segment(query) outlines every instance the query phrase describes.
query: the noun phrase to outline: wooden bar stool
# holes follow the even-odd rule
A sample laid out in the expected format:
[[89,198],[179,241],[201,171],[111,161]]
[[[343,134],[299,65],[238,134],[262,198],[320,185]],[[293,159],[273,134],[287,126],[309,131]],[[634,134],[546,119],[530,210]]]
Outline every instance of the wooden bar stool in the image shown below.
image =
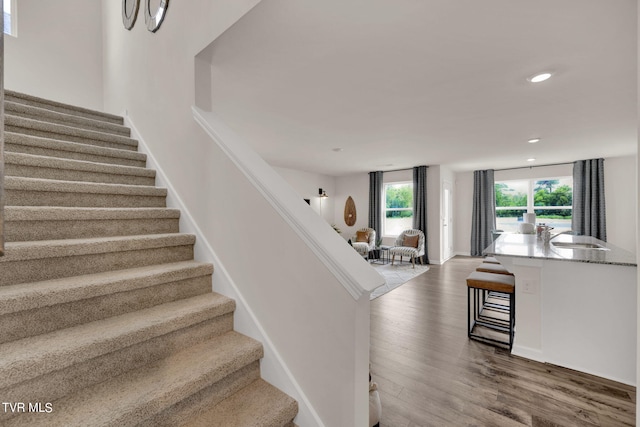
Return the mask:
[[[515,276],[508,274],[501,274],[486,272],[474,271],[466,278],[468,289],[468,338],[494,345],[507,346],[510,351],[513,345],[515,321]],[[505,339],[500,337],[506,335]]]
[[[513,273],[509,272],[505,267],[499,264],[486,263],[484,262],[476,268],[476,271],[490,273],[498,274],[502,274],[514,276]],[[502,300],[507,302],[510,297],[508,294],[500,293],[494,291],[490,291],[490,292],[483,294],[483,298],[482,303],[484,304],[487,297],[492,298],[498,298]]]
[[500,264],[484,263],[484,262],[476,268],[476,271],[483,272],[499,274],[504,274],[513,276],[513,273],[509,272],[505,267]]

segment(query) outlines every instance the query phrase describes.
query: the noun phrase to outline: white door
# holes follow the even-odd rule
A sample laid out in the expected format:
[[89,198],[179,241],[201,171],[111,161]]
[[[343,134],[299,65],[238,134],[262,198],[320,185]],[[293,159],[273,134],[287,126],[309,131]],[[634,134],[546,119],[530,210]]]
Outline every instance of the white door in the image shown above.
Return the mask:
[[442,203],[442,257],[444,261],[452,257],[452,253],[453,232],[452,227],[452,185],[448,182],[443,182]]

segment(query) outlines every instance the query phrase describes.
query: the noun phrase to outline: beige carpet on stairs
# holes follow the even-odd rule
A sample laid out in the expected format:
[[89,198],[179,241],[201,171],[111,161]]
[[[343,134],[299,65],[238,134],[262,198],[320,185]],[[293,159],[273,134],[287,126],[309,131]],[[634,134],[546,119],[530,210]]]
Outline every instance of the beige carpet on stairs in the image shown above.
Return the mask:
[[260,378],[260,360],[263,355],[262,344],[233,330],[234,301],[212,291],[213,266],[193,260],[195,237],[178,231],[179,210],[166,208],[166,189],[155,187],[155,171],[145,167],[146,156],[137,151],[137,144],[120,117],[14,92],[5,91],[5,221],[6,255],[0,258],[0,396],[5,403],[0,410],[0,426],[238,426],[293,426],[298,409],[296,401]]

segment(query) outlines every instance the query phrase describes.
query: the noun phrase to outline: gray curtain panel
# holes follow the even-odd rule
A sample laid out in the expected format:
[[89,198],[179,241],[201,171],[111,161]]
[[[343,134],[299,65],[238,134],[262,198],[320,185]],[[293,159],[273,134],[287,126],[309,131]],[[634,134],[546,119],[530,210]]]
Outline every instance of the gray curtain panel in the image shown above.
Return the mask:
[[414,206],[413,228],[420,230],[424,233],[425,239],[425,253],[422,261],[427,264],[429,263],[427,245],[428,240],[427,227],[427,166],[419,166],[413,168],[413,200]]
[[473,205],[471,240],[471,250],[470,252],[472,256],[481,256],[484,249],[493,242],[492,231],[496,228],[495,209],[495,199],[494,170],[490,170],[474,171],[474,182]]
[[381,237],[382,221],[382,202],[383,180],[383,172],[381,171],[369,172],[370,183],[369,196],[369,221],[368,226],[376,231],[376,236]]
[[601,240],[606,241],[606,218],[604,180],[604,159],[600,159],[582,160],[574,162],[573,173],[573,198],[572,229],[575,234],[592,236]]

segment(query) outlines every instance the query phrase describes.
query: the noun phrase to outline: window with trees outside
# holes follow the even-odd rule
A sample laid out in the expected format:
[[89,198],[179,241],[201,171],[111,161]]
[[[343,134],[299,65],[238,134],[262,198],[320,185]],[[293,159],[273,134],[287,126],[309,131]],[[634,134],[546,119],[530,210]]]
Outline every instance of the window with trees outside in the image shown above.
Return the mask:
[[500,181],[495,183],[496,206],[496,228],[508,232],[517,232],[519,224],[523,221],[523,213],[536,213],[536,223],[544,223],[554,228],[558,232],[571,230],[572,206],[572,194],[573,182],[572,177],[557,177],[559,178]]
[[413,182],[395,182],[393,183],[388,183],[384,185],[384,197],[385,203],[383,221],[383,235],[388,236],[397,236],[404,230],[413,228]]

